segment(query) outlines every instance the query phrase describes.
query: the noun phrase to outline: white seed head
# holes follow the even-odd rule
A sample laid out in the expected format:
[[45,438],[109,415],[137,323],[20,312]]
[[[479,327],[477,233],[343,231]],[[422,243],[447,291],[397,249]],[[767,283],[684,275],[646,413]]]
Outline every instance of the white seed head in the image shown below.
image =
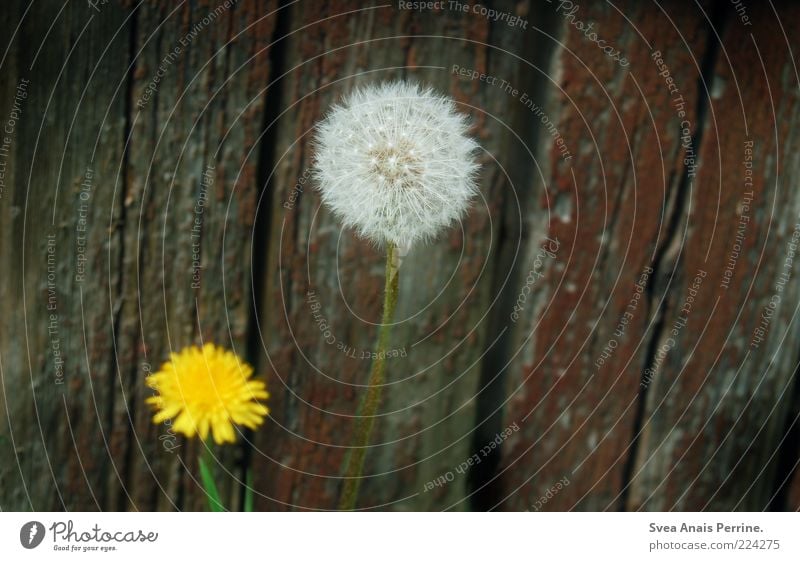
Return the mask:
[[407,82],[390,82],[357,90],[334,108],[318,126],[315,141],[314,175],[324,203],[349,227],[353,227],[361,235],[380,244],[389,242],[406,249],[416,242],[433,238],[442,230],[461,218],[475,193],[478,164],[474,161],[478,145],[468,134],[468,118],[457,111],[454,100]]

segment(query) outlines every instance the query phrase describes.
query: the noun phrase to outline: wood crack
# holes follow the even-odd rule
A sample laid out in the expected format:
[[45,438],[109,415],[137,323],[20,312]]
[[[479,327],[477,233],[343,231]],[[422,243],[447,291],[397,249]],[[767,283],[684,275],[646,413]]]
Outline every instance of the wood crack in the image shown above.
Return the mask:
[[[667,316],[671,310],[670,303],[665,297],[659,306],[657,289],[663,276],[670,275],[669,283],[674,280],[681,252],[675,255],[673,250],[681,241],[677,237],[688,228],[688,207],[690,200],[693,177],[689,164],[683,163],[682,174],[679,181],[663,242],[657,248],[652,261],[652,272],[645,289],[647,295],[648,311],[653,310],[657,316],[653,323],[652,335],[648,343],[643,363],[642,378],[638,395],[630,445],[623,470],[622,487],[619,495],[618,510],[625,511],[630,509],[629,501],[630,491],[638,454],[641,436],[644,426],[648,390],[650,386],[646,378],[647,369],[653,367],[661,340],[668,327]],[[708,44],[700,66],[696,115],[697,126],[691,138],[691,147],[697,155],[707,123],[707,115],[711,102],[711,86],[714,70],[720,51],[718,36],[723,36],[726,21],[725,4],[722,0],[716,0],[706,30]]]

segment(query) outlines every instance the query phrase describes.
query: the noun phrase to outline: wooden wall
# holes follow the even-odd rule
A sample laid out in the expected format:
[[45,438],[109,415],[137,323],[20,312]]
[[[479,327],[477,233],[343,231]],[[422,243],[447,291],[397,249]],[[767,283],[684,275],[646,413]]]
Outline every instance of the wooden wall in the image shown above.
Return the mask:
[[[203,509],[206,502],[196,477],[198,445],[151,423],[143,381],[174,349],[211,340],[237,351],[269,382],[271,416],[263,428],[218,451],[217,477],[229,508],[241,509],[243,478],[252,469],[258,510],[336,509],[340,473],[369,363],[382,301],[382,253],[342,228],[321,203],[309,177],[313,127],[335,100],[358,85],[393,78],[416,79],[454,97],[473,121],[482,165],[480,195],[464,222],[431,245],[415,247],[403,264],[392,359],[359,507],[398,510],[739,510],[800,508],[798,342],[800,199],[800,98],[796,52],[800,9],[790,2],[749,3],[739,12],[728,2],[494,2],[497,20],[475,8],[413,11],[395,3],[191,0],[127,2],[11,2],[0,15],[2,54],[0,169],[0,509],[105,510]],[[488,76],[471,81],[459,68]]]

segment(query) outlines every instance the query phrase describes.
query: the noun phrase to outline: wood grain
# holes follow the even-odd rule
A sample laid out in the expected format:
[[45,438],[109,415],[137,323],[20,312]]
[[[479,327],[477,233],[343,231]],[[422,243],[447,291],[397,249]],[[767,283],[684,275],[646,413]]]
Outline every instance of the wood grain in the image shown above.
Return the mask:
[[[392,3],[193,0],[127,2],[99,6],[10,2],[0,15],[8,49],[1,56],[0,125],[16,114],[0,190],[0,502],[2,510],[201,510],[206,501],[195,475],[199,445],[152,424],[144,378],[177,349],[211,340],[250,360],[269,383],[271,415],[261,430],[243,433],[239,444],[218,450],[214,468],[226,506],[242,509],[243,479],[252,471],[258,510],[325,510],[337,508],[341,474],[381,315],[383,253],[341,226],[322,205],[310,177],[313,127],[342,96],[363,84],[405,77],[454,97],[482,147],[480,195],[462,224],[432,244],[415,247],[404,261],[388,377],[358,507],[391,510],[739,510],[800,508],[798,461],[798,265],[792,244],[798,221],[798,72],[793,58],[800,14],[791,3],[748,5],[749,26],[728,3],[583,3],[570,13],[554,2],[501,0],[491,8],[520,19],[515,25],[468,10],[411,11]],[[618,50],[628,65],[607,55],[594,39]],[[752,185],[744,181],[752,155]]]

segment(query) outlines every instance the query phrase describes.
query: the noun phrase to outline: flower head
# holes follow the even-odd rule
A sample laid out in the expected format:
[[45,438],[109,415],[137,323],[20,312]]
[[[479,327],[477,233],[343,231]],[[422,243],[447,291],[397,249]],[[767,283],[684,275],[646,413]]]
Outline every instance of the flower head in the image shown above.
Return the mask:
[[210,429],[217,444],[235,441],[234,423],[254,429],[263,422],[263,417],[269,413],[268,408],[256,400],[269,398],[265,383],[259,380],[251,380],[253,369],[231,352],[211,344],[206,344],[201,348],[192,346],[170,355],[170,360],[164,363],[159,371],[146,377],[146,384],[158,393],[146,400],[157,411],[153,419],[154,423],[160,423],[175,418],[172,429],[189,437],[199,434],[202,439],[207,438]]
[[468,119],[457,111],[453,100],[407,82],[391,82],[358,90],[332,109],[320,125],[315,140],[315,175],[324,203],[350,227],[355,228],[361,235],[378,243],[389,242],[406,249],[415,242],[432,238],[463,215],[476,191],[475,177],[478,166],[474,159],[478,144],[468,136]]

